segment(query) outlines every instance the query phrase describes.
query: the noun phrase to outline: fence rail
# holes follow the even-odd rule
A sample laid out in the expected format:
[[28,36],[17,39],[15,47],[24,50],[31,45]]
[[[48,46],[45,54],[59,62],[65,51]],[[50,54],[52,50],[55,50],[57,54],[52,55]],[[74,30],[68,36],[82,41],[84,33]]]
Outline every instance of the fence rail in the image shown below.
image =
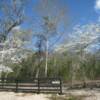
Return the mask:
[[62,94],[62,82],[60,78],[34,78],[30,80],[22,80],[16,79],[4,78],[0,78],[0,90],[7,91],[23,92],[30,92],[41,93],[45,92],[46,93],[52,93],[50,92],[55,93],[53,92],[57,93]]

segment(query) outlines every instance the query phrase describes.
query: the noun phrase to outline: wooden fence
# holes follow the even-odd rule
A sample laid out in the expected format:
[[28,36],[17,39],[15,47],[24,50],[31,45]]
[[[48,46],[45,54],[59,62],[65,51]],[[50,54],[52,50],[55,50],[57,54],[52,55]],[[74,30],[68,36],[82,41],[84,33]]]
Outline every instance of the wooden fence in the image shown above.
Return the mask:
[[41,93],[45,93],[43,92],[48,93],[57,93],[62,94],[62,82],[60,78],[34,78],[30,80],[26,80],[12,79],[8,78],[10,79],[6,78],[0,78],[0,91],[8,91],[23,92],[28,92]]

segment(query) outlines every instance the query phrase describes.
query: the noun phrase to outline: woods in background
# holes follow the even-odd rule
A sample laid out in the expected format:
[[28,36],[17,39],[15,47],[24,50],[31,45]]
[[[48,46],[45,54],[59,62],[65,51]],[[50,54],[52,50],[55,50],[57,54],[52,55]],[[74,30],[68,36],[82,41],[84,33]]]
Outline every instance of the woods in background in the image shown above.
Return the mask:
[[[8,67],[13,71],[9,72],[9,71],[5,72],[5,69],[1,68],[2,69],[0,73],[1,77],[11,78],[26,79],[31,79],[35,77],[61,77],[65,82],[84,81],[82,82],[89,80],[96,80],[100,79],[100,49],[98,49],[99,45],[100,45],[100,25],[99,23],[95,23],[80,25],[77,26],[72,28],[71,32],[66,31],[68,26],[68,12],[65,6],[59,3],[58,0],[38,0],[35,5],[31,5],[32,2],[31,2],[27,0],[0,0],[0,65],[3,65]],[[92,51],[92,48],[94,45],[98,48]],[[30,13],[29,11],[30,8]]]

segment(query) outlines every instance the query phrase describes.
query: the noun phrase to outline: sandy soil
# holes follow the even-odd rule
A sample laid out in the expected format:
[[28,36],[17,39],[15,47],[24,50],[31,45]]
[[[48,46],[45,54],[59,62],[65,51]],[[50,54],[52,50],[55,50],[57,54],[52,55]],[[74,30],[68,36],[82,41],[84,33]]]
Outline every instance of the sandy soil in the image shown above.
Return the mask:
[[[43,94],[39,94],[25,93],[21,93],[7,92],[0,92],[0,100],[49,100],[50,95],[51,97],[50,93],[49,95]],[[85,98],[81,100],[100,100],[100,90],[95,89],[93,90],[86,89],[84,90],[69,90],[65,92],[67,93],[63,94],[69,96],[67,95],[81,96]]]
[[49,95],[48,94],[48,98],[47,95],[41,94],[37,94],[27,93],[29,94],[25,93],[21,93],[7,92],[0,92],[0,100],[50,100],[48,99]]
[[70,94],[71,95],[77,96],[81,96],[85,99],[82,100],[100,100],[100,89],[95,89],[91,90],[89,89],[85,89],[83,90],[70,90],[66,92],[66,95]]

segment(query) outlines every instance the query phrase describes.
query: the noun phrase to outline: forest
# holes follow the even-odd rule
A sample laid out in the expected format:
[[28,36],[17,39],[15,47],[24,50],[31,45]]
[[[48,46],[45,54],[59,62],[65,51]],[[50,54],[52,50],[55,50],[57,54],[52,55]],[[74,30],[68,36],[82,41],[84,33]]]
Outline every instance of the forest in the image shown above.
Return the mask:
[[37,78],[40,77],[61,77],[64,82],[68,83],[77,81],[81,81],[83,82],[91,80],[100,80],[100,21],[94,22],[83,24],[74,25],[73,28],[71,25],[72,23],[70,15],[70,11],[64,3],[60,3],[60,1],[54,0],[36,0],[39,2],[27,0],[0,0],[0,76],[4,78],[10,78],[27,79],[31,79],[35,77]]

